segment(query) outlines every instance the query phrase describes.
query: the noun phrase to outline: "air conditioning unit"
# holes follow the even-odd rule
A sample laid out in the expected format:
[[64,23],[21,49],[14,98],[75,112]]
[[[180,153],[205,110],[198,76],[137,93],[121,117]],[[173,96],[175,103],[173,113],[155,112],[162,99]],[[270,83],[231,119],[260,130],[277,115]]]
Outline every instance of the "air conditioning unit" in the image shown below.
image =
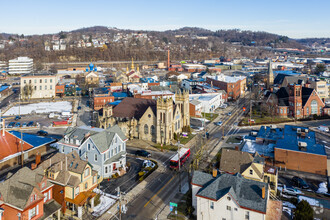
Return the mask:
[[307,147],[307,143],[305,142],[303,142],[299,141],[298,144],[299,147]]
[[272,129],[276,129],[278,127],[275,125],[270,125],[271,130]]
[[297,128],[297,133],[301,133],[301,128]]

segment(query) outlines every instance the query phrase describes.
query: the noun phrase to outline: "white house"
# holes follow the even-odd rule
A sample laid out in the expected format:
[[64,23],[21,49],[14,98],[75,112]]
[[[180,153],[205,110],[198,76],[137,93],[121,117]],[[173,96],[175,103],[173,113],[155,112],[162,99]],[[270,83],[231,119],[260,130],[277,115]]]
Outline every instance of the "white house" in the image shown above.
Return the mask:
[[77,127],[69,127],[66,131],[63,138],[57,143],[57,147],[59,152],[67,154],[73,152],[71,151],[76,151],[79,155],[81,159],[86,160],[92,165],[94,170],[98,171],[98,174],[104,178],[111,178],[111,176],[117,173],[120,175],[126,172],[126,143],[127,139],[124,134],[119,127],[116,125],[107,129],[95,128],[85,126]]
[[213,219],[228,220],[244,219],[245,220],[262,220],[266,219],[266,214],[269,197],[269,193],[268,184],[252,180],[246,179],[239,174],[232,175],[227,173],[214,177],[212,175],[199,171],[195,171],[193,175],[192,184],[192,204],[196,211],[197,219],[209,220]]

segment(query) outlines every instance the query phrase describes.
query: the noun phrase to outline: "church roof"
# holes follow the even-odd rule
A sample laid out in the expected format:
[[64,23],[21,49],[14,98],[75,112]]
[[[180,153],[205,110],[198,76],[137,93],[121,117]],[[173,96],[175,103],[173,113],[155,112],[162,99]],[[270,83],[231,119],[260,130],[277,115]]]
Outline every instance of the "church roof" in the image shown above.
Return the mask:
[[155,115],[156,115],[156,109],[157,101],[152,99],[135,98],[131,97],[126,97],[128,98],[123,99],[121,103],[114,107],[113,112],[113,117],[126,118],[131,118],[133,117],[137,119],[140,119],[148,108],[151,107],[151,108]]
[[[278,100],[279,106],[289,106],[289,87],[281,87],[276,93]],[[306,103],[312,93],[314,89],[310,88],[302,87],[302,106],[305,106]]]

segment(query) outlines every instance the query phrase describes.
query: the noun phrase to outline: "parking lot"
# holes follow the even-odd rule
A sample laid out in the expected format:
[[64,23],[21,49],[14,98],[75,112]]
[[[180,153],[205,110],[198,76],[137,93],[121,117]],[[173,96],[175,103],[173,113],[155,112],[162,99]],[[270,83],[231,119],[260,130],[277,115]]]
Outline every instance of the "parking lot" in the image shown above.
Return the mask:
[[[296,188],[300,190],[304,194],[306,194],[313,197],[317,196],[318,197],[325,197],[324,195],[316,193],[319,187],[319,184],[323,182],[327,182],[327,177],[325,176],[315,174],[289,170],[285,171],[286,170],[280,170],[279,172],[278,183],[286,185],[287,188]],[[298,177],[305,181],[307,184],[309,188],[308,189],[304,189],[295,185],[292,180],[293,177]]]
[[[23,115],[22,114],[21,119],[15,120],[15,116],[11,117],[6,117],[5,120],[5,124],[6,128],[11,129],[15,129],[20,127],[25,128],[38,128],[42,129],[44,127],[48,127],[52,125],[54,121],[60,121],[67,120],[68,118],[68,116],[65,117],[49,118],[49,114],[33,114],[29,115]],[[33,126],[27,126],[28,123],[32,121],[33,122]],[[11,124],[15,123],[14,124],[13,126],[9,126],[10,122]],[[26,124],[26,126],[21,126],[24,124]]]

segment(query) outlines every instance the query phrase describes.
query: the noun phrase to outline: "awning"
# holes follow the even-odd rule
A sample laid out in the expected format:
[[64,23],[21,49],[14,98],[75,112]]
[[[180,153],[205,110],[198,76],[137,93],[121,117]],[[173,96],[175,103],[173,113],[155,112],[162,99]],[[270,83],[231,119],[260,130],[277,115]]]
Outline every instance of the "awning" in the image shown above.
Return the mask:
[[90,190],[88,191],[87,191],[79,193],[79,195],[74,198],[76,199],[65,198],[65,202],[66,201],[79,206],[83,206],[87,201],[88,198],[92,198],[97,194],[95,193],[91,190]]

